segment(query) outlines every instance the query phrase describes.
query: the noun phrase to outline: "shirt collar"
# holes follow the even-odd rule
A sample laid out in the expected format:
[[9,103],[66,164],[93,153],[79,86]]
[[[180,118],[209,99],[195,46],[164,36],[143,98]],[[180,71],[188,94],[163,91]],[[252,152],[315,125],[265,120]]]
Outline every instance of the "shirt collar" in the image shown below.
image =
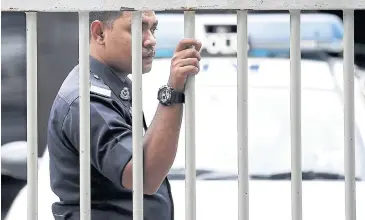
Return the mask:
[[131,101],[132,95],[131,93],[132,89],[131,85],[132,85],[130,80],[127,76],[127,74],[122,74],[118,73],[108,66],[95,58],[91,56],[90,57],[90,73],[94,75],[98,75],[95,77],[100,77],[103,81],[113,92],[117,97],[122,99],[124,101]]

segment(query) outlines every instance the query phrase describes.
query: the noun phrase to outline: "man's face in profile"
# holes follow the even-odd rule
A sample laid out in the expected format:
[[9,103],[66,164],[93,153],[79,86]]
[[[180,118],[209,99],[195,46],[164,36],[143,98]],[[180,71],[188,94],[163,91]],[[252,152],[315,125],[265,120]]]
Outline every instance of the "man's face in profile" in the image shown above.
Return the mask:
[[[131,25],[132,21],[132,12],[124,11],[119,18],[114,21],[112,28],[105,29],[104,38],[105,36],[104,43],[105,41],[104,50],[105,58],[113,67],[122,72],[132,73],[132,29]],[[144,74],[150,71],[152,67],[152,62],[155,54],[155,50],[156,40],[154,34],[157,27],[157,20],[154,11],[142,12],[142,70]]]

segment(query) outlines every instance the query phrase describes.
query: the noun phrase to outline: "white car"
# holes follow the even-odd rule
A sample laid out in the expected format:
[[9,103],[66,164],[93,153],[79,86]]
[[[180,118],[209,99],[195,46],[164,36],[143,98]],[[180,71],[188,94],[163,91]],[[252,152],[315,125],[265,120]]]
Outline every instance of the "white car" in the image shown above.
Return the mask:
[[[249,173],[250,219],[254,220],[271,219],[291,220],[291,192],[290,171],[291,167],[290,138],[290,71],[289,46],[289,14],[252,14],[248,18],[250,36],[248,106]],[[302,158],[303,180],[303,220],[345,219],[344,147],[344,123],[342,63],[337,61],[334,67],[329,65],[325,50],[338,51],[342,44],[342,23],[331,15],[307,14],[302,16],[303,49],[301,65],[302,93]],[[204,56],[201,62],[201,72],[196,78],[196,154],[197,184],[196,213],[199,220],[208,220],[236,219],[238,212],[238,193],[237,170],[237,112],[237,77],[235,52],[232,46],[222,43],[224,38],[234,40],[234,28],[236,24],[236,15],[196,15],[197,34],[204,44],[208,38],[213,43],[204,47]],[[143,76],[143,104],[147,122],[151,121],[157,106],[156,92],[159,86],[166,82],[169,72],[170,57],[176,43],[183,35],[183,14],[159,14],[158,48],[157,59],[154,63],[152,72]],[[356,174],[357,180],[356,189],[357,219],[365,219],[365,170],[365,105],[356,80],[355,85],[355,121]],[[169,175],[175,207],[175,220],[185,220],[185,183],[184,179],[185,149],[185,128],[183,124],[180,138],[178,154]],[[39,179],[39,220],[53,219],[50,205],[58,199],[50,189],[48,162],[48,150],[40,162]],[[26,186],[19,194],[10,210],[6,220],[26,219]],[[176,31],[171,33],[171,24]],[[224,31],[217,35],[216,30]],[[226,34],[230,29],[233,34]],[[214,44],[214,39],[221,43]],[[315,38],[319,36],[324,39]]]

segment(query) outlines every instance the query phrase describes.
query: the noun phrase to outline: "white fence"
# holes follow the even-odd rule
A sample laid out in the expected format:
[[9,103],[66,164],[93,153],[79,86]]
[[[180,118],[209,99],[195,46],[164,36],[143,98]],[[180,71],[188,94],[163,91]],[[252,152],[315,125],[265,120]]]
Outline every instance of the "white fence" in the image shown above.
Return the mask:
[[[27,11],[27,107],[28,169],[28,220],[36,220],[38,207],[37,140],[37,43],[37,15],[38,11],[55,12],[65,11],[74,12],[79,12],[79,27],[80,95],[80,135],[81,148],[80,153],[81,189],[80,214],[80,220],[90,220],[90,152],[89,148],[90,140],[90,113],[88,107],[90,103],[89,94],[89,28],[88,23],[89,11],[102,11],[133,10],[132,19],[133,95],[133,165],[133,199],[134,219],[139,220],[143,219],[142,132],[142,100],[141,37],[141,10],[174,10],[185,11],[185,37],[195,37],[195,17],[194,10],[210,10],[214,9],[237,10],[238,66],[238,116],[237,127],[239,135],[237,144],[239,179],[239,207],[238,220],[249,220],[248,150],[248,128],[247,107],[249,103],[247,96],[248,79],[247,74],[247,10],[290,10],[290,34],[291,96],[290,100],[291,126],[292,196],[292,220],[302,220],[301,139],[301,81],[300,62],[301,58],[300,47],[300,10],[323,10],[330,9],[343,10],[344,30],[344,63],[343,72],[344,76],[345,142],[345,191],[346,195],[345,208],[346,220],[356,220],[354,136],[354,9],[365,9],[364,0],[254,0],[246,1],[226,0],[177,0],[173,1],[163,0],[127,0],[123,1],[111,0],[38,0],[31,1],[17,0],[2,0],[2,11]],[[185,119],[186,130],[186,220],[196,220],[195,202],[196,194],[195,171],[195,99],[194,76],[188,80],[186,95]]]

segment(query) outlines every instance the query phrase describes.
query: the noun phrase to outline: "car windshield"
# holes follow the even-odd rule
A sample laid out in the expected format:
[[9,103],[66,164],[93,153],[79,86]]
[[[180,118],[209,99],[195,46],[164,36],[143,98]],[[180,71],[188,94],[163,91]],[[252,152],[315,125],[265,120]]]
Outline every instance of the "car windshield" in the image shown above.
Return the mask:
[[[270,175],[290,172],[291,168],[290,112],[290,94],[288,89],[277,87],[266,87],[256,88],[252,86],[249,90],[248,140],[249,144],[249,175]],[[338,95],[332,91],[313,89],[303,89],[302,94],[302,171],[308,171],[344,175],[344,154],[343,109]],[[236,109],[233,105],[222,107],[206,103],[200,103],[205,104],[205,108],[196,109],[196,166],[201,174],[214,171],[225,175],[230,174],[237,174],[237,154]],[[365,157],[362,140],[356,132],[356,177],[363,179]],[[184,167],[185,161],[184,142],[182,139],[172,173],[183,173],[177,169]],[[197,102],[202,101],[198,95]],[[231,89],[232,95],[235,90]],[[236,99],[231,99],[232,103]]]

